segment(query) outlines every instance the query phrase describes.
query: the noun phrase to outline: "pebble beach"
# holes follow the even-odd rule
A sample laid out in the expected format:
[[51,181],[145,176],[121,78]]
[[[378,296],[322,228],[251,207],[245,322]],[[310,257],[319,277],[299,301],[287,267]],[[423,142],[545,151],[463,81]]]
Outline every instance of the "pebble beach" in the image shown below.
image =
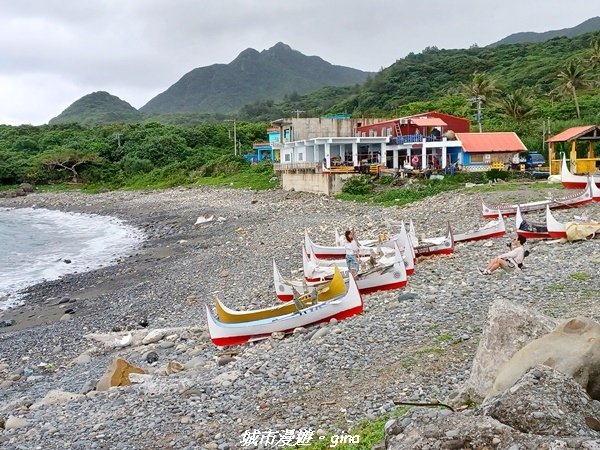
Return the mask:
[[[466,381],[491,302],[502,297],[560,319],[579,315],[600,320],[600,239],[571,243],[529,241],[524,271],[478,275],[477,268],[504,250],[514,234],[514,218],[506,218],[508,235],[495,239],[457,244],[453,255],[420,260],[405,289],[365,295],[362,315],[245,345],[220,348],[213,345],[206,329],[205,304],[212,307],[215,296],[237,310],[276,305],[272,274],[273,259],[285,277],[301,277],[301,245],[305,228],[316,242],[333,245],[336,230],[355,229],[360,240],[399,231],[400,223],[412,219],[418,236],[442,236],[449,220],[456,232],[481,227],[481,199],[487,203],[539,201],[549,194],[564,194],[562,188],[533,189],[525,182],[519,190],[485,192],[469,189],[445,193],[403,207],[377,207],[298,192],[237,190],[214,188],[178,188],[154,191],[120,191],[92,195],[75,192],[39,193],[0,201],[0,207],[34,207],[115,217],[136,228],[146,239],[129,255],[121,258],[113,265],[36,285],[26,290],[22,306],[0,313],[0,321],[10,321],[13,325],[0,328],[0,425],[0,449],[192,449],[283,448],[281,437],[310,428],[313,442],[330,433],[344,434],[365,419],[375,419],[395,410],[399,401],[424,402],[445,399]],[[92,389],[116,356],[150,372],[141,382],[101,392]],[[106,345],[106,340],[147,333],[155,329],[173,329],[155,341],[124,346]],[[558,221],[571,221],[574,214],[600,219],[600,203],[553,212]],[[252,430],[278,435],[272,444],[246,445],[242,438]],[[211,222],[194,225],[199,216],[215,216]],[[148,352],[155,352],[159,361],[148,363]],[[525,218],[543,218],[543,210]],[[52,398],[50,391],[64,392]]]

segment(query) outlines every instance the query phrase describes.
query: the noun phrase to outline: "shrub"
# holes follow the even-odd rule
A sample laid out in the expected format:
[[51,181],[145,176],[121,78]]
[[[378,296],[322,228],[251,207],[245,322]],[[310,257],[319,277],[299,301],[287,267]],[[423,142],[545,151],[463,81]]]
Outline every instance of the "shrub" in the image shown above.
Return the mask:
[[498,179],[506,181],[509,177],[509,173],[506,171],[498,169],[489,169],[485,174],[486,179],[489,181],[498,180]]
[[366,175],[362,175],[360,176],[355,176],[348,179],[344,184],[342,188],[342,192],[347,194],[358,195],[365,195],[373,193],[373,183],[370,176]]

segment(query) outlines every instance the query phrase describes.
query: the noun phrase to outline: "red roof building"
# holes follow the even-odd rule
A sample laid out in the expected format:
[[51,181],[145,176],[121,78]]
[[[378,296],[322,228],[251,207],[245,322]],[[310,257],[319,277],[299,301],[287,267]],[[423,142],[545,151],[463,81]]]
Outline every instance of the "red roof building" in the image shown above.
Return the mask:
[[528,150],[515,132],[485,132],[483,133],[456,133],[456,137],[461,143],[462,150],[463,154],[462,158],[462,164],[465,169],[474,171],[495,168],[504,169],[515,161],[515,155]]
[[600,126],[596,125],[588,125],[569,128],[556,135],[551,137],[546,141],[549,145],[549,162],[551,174],[559,174],[561,165],[561,152],[566,154],[570,163],[570,169],[573,173],[580,174],[594,173],[600,166],[600,150],[597,145],[600,140]]

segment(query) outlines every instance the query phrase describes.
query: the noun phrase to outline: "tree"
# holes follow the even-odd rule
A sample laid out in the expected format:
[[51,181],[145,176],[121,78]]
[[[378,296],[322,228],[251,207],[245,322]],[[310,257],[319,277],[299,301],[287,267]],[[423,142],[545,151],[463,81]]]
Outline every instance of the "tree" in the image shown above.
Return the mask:
[[581,117],[578,98],[577,95],[577,89],[581,88],[588,84],[587,76],[587,72],[581,60],[577,59],[571,59],[563,69],[558,74],[558,78],[561,82],[560,87],[561,89],[570,93],[573,97],[576,108],[577,118],[580,119]]
[[102,160],[97,153],[81,150],[77,150],[66,147],[60,147],[44,152],[39,155],[39,160],[42,165],[48,169],[60,171],[69,171],[72,175],[72,182],[79,183],[81,180],[79,172],[81,166],[89,164],[100,163]]
[[472,77],[471,81],[467,84],[463,83],[461,84],[462,92],[466,96],[475,98],[479,97],[484,102],[489,99],[494,97],[498,92],[496,85],[496,82],[492,77],[485,73],[475,72]]
[[592,41],[592,45],[589,52],[589,57],[588,59],[591,65],[591,68],[594,69],[600,67],[600,37]]
[[499,99],[497,103],[502,115],[516,121],[520,121],[529,118],[533,114],[534,110],[531,100],[527,94],[521,89],[517,89],[516,91],[506,94]]

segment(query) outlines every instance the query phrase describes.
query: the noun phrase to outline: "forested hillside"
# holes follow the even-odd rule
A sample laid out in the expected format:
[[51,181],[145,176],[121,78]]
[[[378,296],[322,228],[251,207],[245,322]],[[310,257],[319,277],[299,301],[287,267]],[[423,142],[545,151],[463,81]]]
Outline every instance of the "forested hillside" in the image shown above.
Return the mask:
[[230,124],[198,125],[194,127],[181,127],[155,123],[88,127],[78,125],[14,126],[0,126],[0,184],[10,185],[25,182],[40,184],[74,182],[114,188],[123,187],[169,186],[189,183],[201,177],[220,175],[229,175],[249,168],[240,154],[251,150],[252,142],[264,139],[266,123],[241,123],[237,124],[238,156],[234,155]]
[[104,91],[100,91],[84,96],[72,104],[58,116],[50,120],[48,124],[55,124],[78,123],[84,125],[94,125],[100,123],[134,123],[139,122],[143,119],[143,115],[136,109],[128,103]]

